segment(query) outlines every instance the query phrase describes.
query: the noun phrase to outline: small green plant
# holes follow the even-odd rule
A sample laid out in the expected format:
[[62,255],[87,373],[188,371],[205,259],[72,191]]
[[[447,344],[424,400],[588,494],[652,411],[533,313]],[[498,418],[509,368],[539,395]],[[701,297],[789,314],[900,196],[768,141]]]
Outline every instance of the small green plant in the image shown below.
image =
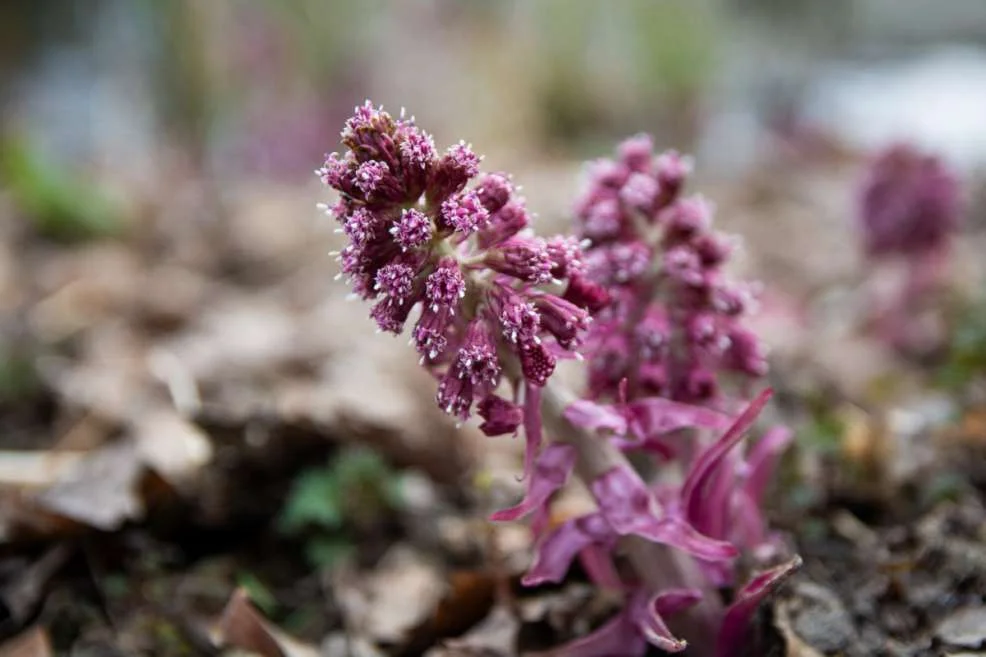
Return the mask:
[[955,312],[944,361],[935,376],[937,385],[947,390],[958,392],[963,391],[978,378],[986,378],[986,300],[981,299],[967,304]]
[[285,534],[305,537],[306,556],[314,566],[322,568],[330,567],[351,554],[353,549],[352,533],[369,529],[379,524],[402,506],[402,478],[376,453],[369,449],[358,447],[343,450],[326,465],[304,471],[296,479],[279,518],[279,529]]
[[0,403],[7,402],[15,402],[28,398],[39,389],[40,385],[37,372],[35,368],[33,354],[25,352],[23,348],[19,349],[17,345],[0,340]]
[[238,574],[237,578],[237,582],[239,586],[245,589],[252,603],[258,607],[262,612],[269,616],[274,614],[278,608],[278,604],[277,597],[259,577],[249,572],[245,571]]
[[31,144],[15,139],[8,138],[0,142],[0,181],[9,191],[18,208],[40,233],[47,237],[61,241],[79,241],[116,235],[123,227],[119,211],[107,197],[64,168],[46,160]]

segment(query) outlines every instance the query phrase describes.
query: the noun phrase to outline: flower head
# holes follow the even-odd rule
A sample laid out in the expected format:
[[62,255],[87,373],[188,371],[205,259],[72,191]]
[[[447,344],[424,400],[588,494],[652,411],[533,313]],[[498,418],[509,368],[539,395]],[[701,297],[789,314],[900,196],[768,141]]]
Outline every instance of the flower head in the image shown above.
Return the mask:
[[415,249],[426,245],[434,233],[434,228],[429,218],[419,210],[411,208],[403,210],[400,218],[390,229],[390,233],[403,250]]
[[[438,155],[432,139],[410,120],[396,119],[368,102],[357,109],[341,134],[346,152],[328,156],[317,174],[341,196],[332,209],[348,242],[339,255],[342,270],[357,296],[375,301],[370,314],[381,330],[399,334],[411,320],[411,339],[425,368],[437,378],[436,403],[462,422],[477,413],[488,436],[516,434],[523,426],[526,491],[521,502],[492,516],[509,521],[531,513],[538,546],[525,585],[560,581],[577,558],[592,582],[625,595],[624,609],[595,633],[558,650],[567,655],[643,655],[649,644],[674,652],[685,648],[663,619],[699,604],[718,587],[734,585],[733,560],[743,550],[762,556],[776,547],[759,507],[769,475],[790,435],[781,428],[768,433],[751,451],[737,448],[770,394],[761,395],[732,423],[723,373],[752,378],[764,375],[766,363],[760,343],[741,321],[753,304],[753,287],[728,282],[722,271],[734,245],[711,229],[712,205],[681,195],[691,163],[672,151],[655,157],[651,137],[639,134],[620,145],[616,160],[599,160],[589,167],[590,187],[577,203],[578,235],[543,239],[530,234],[530,217],[507,174],[478,175],[481,158],[463,141]],[[627,550],[633,574],[613,557],[626,537],[662,545],[691,564],[681,583],[661,589]],[[739,592],[722,621],[723,636],[738,643],[755,605],[797,565],[792,563],[756,577]],[[561,410],[558,390],[545,390],[560,358],[579,356],[579,349],[591,356],[588,366],[589,396]],[[551,528],[550,501],[574,471],[581,476],[596,503],[596,510]],[[681,465],[680,485],[645,481],[623,453],[631,450]],[[551,412],[556,436],[546,445],[541,413]]]
[[[658,393],[685,402],[711,402],[719,393],[718,377],[727,370],[755,378],[764,375],[767,366],[757,339],[742,326],[743,316],[750,308],[748,288],[727,281],[721,272],[733,250],[733,243],[712,229],[713,206],[702,198],[681,196],[691,163],[671,150],[654,158],[651,140],[638,135],[620,145],[617,160],[597,162],[591,169],[589,186],[577,208],[578,225],[589,242],[584,258],[586,278],[602,286],[613,301],[590,328],[586,343],[597,348],[589,368],[593,394],[615,396],[618,382],[629,379],[631,396]],[[582,284],[577,278],[572,293]]]
[[[463,141],[438,154],[431,136],[419,129],[412,119],[396,118],[368,102],[357,108],[342,132],[345,153],[329,155],[317,175],[342,196],[333,209],[348,243],[340,253],[341,268],[358,296],[377,300],[370,313],[381,330],[399,334],[416,309],[420,309],[410,336],[424,364],[439,379],[438,404],[459,419],[468,418],[479,401],[487,431],[517,430],[516,408],[492,394],[505,372],[516,391],[528,384],[542,387],[553,372],[558,352],[575,347],[587,325],[587,312],[579,307],[577,294],[566,301],[535,288],[542,283],[564,282],[583,269],[579,242],[562,239],[545,240],[520,234],[531,222],[509,176],[500,172],[479,177],[481,158]],[[590,300],[599,296],[589,285],[583,285]]]

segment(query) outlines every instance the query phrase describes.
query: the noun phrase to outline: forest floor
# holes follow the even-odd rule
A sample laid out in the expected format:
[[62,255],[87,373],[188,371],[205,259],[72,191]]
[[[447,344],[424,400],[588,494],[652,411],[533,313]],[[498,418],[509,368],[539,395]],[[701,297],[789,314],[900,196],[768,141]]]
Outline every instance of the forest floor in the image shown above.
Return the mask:
[[[518,584],[532,547],[524,524],[490,525],[484,517],[518,497],[518,441],[490,441],[468,426],[458,430],[433,405],[433,385],[403,341],[374,334],[359,303],[347,303],[328,252],[336,239],[313,208],[321,189],[254,185],[219,198],[209,187],[181,179],[168,182],[169,198],[140,198],[126,206],[131,220],[124,235],[64,243],[20,216],[8,198],[0,201],[0,647],[0,656],[217,655],[255,653],[267,657],[415,655],[504,657],[555,645],[606,619],[614,603],[591,588],[577,569],[562,586],[526,590]],[[725,229],[745,236],[744,273],[761,278],[767,290],[759,327],[773,350],[770,383],[777,391],[771,419],[790,424],[797,437],[771,499],[774,522],[805,564],[762,611],[750,655],[986,655],[986,402],[973,365],[946,349],[920,359],[903,359],[880,344],[861,317],[875,282],[858,259],[851,231],[851,181],[859,163],[835,156],[794,175],[778,162],[740,183],[710,187]],[[973,223],[952,264],[965,288],[975,288],[981,237]],[[571,168],[521,175],[528,189],[574,186]],[[534,198],[552,228],[566,211],[561,201]],[[966,325],[974,350],[986,344],[986,326]],[[560,517],[577,509],[575,499],[557,505]],[[975,295],[957,284],[958,298]]]

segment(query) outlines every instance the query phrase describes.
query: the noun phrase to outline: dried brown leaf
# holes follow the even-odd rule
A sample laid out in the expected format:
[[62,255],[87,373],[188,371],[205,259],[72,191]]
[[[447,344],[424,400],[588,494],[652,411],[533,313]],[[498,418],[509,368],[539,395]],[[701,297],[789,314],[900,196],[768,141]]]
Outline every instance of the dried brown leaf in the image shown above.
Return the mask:
[[427,657],[509,657],[515,654],[520,622],[515,613],[503,606],[496,606],[492,610],[485,619],[460,638],[447,639],[442,646],[426,653]]
[[146,470],[137,447],[134,443],[125,441],[100,448],[84,459],[62,480],[34,497],[35,504],[48,511],[103,531],[117,530],[128,521],[142,518],[145,506],[140,494],[140,482]]
[[[406,652],[416,654],[445,637],[456,636],[468,630],[488,616],[494,602],[497,582],[491,573],[482,571],[455,571],[450,574],[447,591],[438,604],[431,616],[410,632]],[[477,642],[483,637],[479,636]]]
[[217,646],[231,647],[245,650],[263,657],[318,657],[319,651],[312,647],[293,640],[272,626],[251,604],[247,592],[240,587],[233,594],[215,628],[214,639]]
[[386,554],[372,573],[362,576],[352,573],[339,573],[336,578],[336,594],[346,619],[346,624],[355,635],[365,637],[377,643],[389,645],[404,645],[410,637],[413,629],[423,625],[431,617],[448,589],[444,575],[438,566],[418,552],[406,546],[398,545]]
[[54,653],[47,633],[43,627],[34,626],[0,645],[0,657],[53,657]]

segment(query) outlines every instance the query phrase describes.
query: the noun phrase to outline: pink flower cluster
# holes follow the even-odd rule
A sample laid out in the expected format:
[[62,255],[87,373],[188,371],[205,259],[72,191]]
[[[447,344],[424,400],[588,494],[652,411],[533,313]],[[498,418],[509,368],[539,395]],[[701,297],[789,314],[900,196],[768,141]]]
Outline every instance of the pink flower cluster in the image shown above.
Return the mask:
[[[699,198],[681,197],[689,165],[674,152],[655,157],[649,137],[637,136],[621,144],[618,161],[600,160],[590,166],[590,187],[576,207],[580,234],[591,243],[586,250],[586,277],[604,286],[614,300],[595,317],[584,350],[588,358],[590,398],[574,402],[564,411],[567,420],[621,451],[654,455],[659,478],[650,484],[626,463],[613,467],[588,483],[599,510],[548,530],[550,496],[565,482],[576,458],[568,445],[552,445],[537,461],[527,497],[518,506],[494,514],[494,520],[514,519],[534,511],[533,527],[539,538],[535,562],[523,580],[527,585],[561,581],[575,558],[598,586],[624,591],[628,599],[623,613],[593,634],[557,651],[565,655],[643,655],[647,642],[672,652],[682,650],[685,644],[674,636],[662,618],[703,602],[703,591],[736,585],[736,558],[742,551],[764,564],[780,553],[761,511],[762,496],[791,433],[780,427],[770,430],[744,455],[737,448],[771,394],[765,391],[732,423],[726,413],[736,402],[725,398],[719,379],[728,373],[749,381],[766,373],[766,362],[756,336],[741,323],[752,301],[751,287],[728,280],[721,271],[731,251],[725,239],[711,230],[710,206]],[[633,575],[619,574],[613,563],[619,537],[632,534],[679,551],[697,565],[693,572],[657,591]],[[741,638],[757,602],[797,565],[788,561],[740,590],[720,622],[718,655],[734,655],[733,641]],[[676,470],[680,478],[666,476]]]
[[760,377],[766,370],[766,363],[758,338],[740,323],[753,304],[756,287],[726,280],[721,271],[733,248],[731,241],[712,230],[712,206],[702,198],[681,196],[691,166],[687,160],[670,151],[655,157],[650,137],[641,134],[622,143],[616,160],[601,159],[589,165],[589,187],[577,204],[578,231],[592,243],[586,254],[587,277],[605,286],[615,299],[593,326],[588,346],[592,356],[589,377],[590,393],[594,396],[615,395],[618,384],[626,378],[630,396],[655,395],[688,403],[707,404],[716,399],[720,378],[731,373],[743,377]]
[[[603,289],[580,276],[584,267],[578,242],[570,238],[540,239],[529,232],[530,217],[508,176],[496,173],[479,176],[481,159],[462,141],[438,154],[431,136],[419,129],[412,119],[396,118],[367,102],[347,122],[342,134],[345,154],[330,154],[317,173],[323,182],[340,193],[340,200],[327,211],[337,219],[348,241],[338,258],[356,296],[375,301],[370,314],[382,331],[399,334],[418,308],[410,336],[423,364],[439,378],[437,403],[447,412],[465,421],[475,409],[483,420],[481,429],[490,436],[516,432],[528,414],[529,466],[537,450],[540,433],[537,421],[539,390],[553,373],[558,357],[572,357],[591,318],[587,308],[596,308],[606,299]],[[496,394],[503,379],[515,388],[511,400]],[[520,389],[524,389],[526,409],[518,405]],[[553,286],[558,294],[539,288]]]
[[[625,594],[625,609],[599,630],[553,653],[567,656],[643,655],[649,643],[672,652],[686,647],[665,623],[704,605],[721,611],[717,588],[736,585],[736,559],[743,550],[766,561],[776,548],[760,509],[764,490],[790,432],[775,428],[742,455],[737,448],[771,395],[765,391],[734,420],[727,414],[736,408],[723,394],[720,378],[729,372],[751,380],[767,368],[758,340],[740,323],[752,300],[751,288],[728,282],[721,272],[731,246],[711,229],[710,207],[703,200],[680,196],[689,168],[674,152],[655,157],[649,137],[635,137],[621,145],[618,160],[594,163],[590,189],[578,205],[579,236],[540,239],[529,232],[529,217],[509,178],[501,174],[479,175],[479,158],[462,142],[439,155],[430,137],[409,120],[396,119],[367,103],[348,121],[342,137],[347,152],[328,156],[318,175],[341,196],[331,210],[349,241],[338,257],[356,295],[375,302],[371,314],[381,330],[399,334],[418,308],[411,336],[423,364],[439,378],[437,404],[463,421],[476,411],[488,436],[515,433],[523,424],[527,440],[524,499],[492,516],[496,520],[514,520],[532,513],[537,545],[533,563],[523,580],[528,585],[562,581],[576,558],[596,585]],[[798,565],[792,560],[753,578],[703,632],[718,634],[716,655],[734,655],[758,602]],[[598,506],[593,512],[552,527],[550,500],[575,471],[583,480]],[[589,397],[569,404],[549,380],[558,358],[588,355]],[[619,563],[627,539],[672,550],[681,572],[673,564]],[[630,465],[625,452],[654,454],[660,473],[678,472],[649,481]],[[550,418],[554,441],[542,450],[542,411]],[[653,579],[649,566],[673,573],[667,581]],[[499,392],[504,381],[514,388],[509,398]]]

